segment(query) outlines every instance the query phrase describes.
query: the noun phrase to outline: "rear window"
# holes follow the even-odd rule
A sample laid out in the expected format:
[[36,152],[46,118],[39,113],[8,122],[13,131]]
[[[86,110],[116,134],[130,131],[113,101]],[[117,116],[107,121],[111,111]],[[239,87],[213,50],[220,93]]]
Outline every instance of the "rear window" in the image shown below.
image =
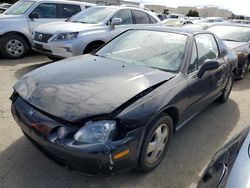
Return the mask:
[[137,11],[135,10],[133,11],[134,15],[136,24],[150,24],[150,20],[148,15],[145,13],[141,11]]

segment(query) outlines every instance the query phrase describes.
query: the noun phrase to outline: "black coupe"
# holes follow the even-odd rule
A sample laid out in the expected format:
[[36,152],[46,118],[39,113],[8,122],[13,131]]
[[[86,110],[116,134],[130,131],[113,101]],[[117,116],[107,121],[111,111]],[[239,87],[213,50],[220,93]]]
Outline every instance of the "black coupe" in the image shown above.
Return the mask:
[[227,100],[233,85],[233,72],[237,65],[237,57],[235,53],[229,52],[226,46],[213,34],[207,31],[191,31],[180,29],[168,29],[164,27],[147,27],[126,31],[92,54],[68,59],[45,66],[29,73],[20,79],[14,86],[14,92],[11,97],[12,103],[12,114],[26,136],[43,152],[60,164],[70,169],[90,175],[110,175],[122,170],[138,167],[145,172],[152,170],[160,163],[167,151],[173,133],[194,117],[202,110],[215,100],[223,103]]

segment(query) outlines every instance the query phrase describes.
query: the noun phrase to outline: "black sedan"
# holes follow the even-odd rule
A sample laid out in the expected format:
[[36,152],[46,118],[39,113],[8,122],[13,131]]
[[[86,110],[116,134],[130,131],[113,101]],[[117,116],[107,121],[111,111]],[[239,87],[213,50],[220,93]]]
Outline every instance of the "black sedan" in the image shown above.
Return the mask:
[[247,128],[239,134],[232,139],[219,150],[211,160],[211,161],[205,170],[198,184],[198,188],[212,188],[210,187],[216,188],[220,187],[229,188],[249,188],[250,184],[250,128]]
[[173,133],[194,117],[202,110],[215,100],[223,103],[228,99],[233,83],[233,71],[237,65],[237,57],[235,53],[229,52],[223,43],[211,33],[206,31],[189,31],[173,29],[148,27],[137,29],[129,30],[114,39],[92,54],[68,59],[45,66],[27,74],[14,85],[14,92],[11,97],[12,103],[12,114],[26,136],[42,151],[64,167],[90,175],[110,175],[122,170],[138,167],[145,172],[152,170],[160,163],[166,153]]
[[236,52],[238,56],[238,67],[235,71],[235,79],[244,79],[248,71],[250,62],[250,25],[236,24],[231,24],[227,23],[229,24],[216,24],[207,29],[208,30],[215,33],[219,38],[223,40],[226,45],[232,50]]

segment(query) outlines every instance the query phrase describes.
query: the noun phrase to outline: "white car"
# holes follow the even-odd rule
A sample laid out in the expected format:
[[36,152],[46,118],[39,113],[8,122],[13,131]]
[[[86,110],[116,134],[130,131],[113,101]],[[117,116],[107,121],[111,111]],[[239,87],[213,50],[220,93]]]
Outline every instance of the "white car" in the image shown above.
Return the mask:
[[85,9],[95,5],[95,4],[86,3],[74,1],[64,0],[21,0],[14,4],[2,14],[0,14],[0,51],[4,57],[9,58],[20,58],[24,56],[31,46],[32,40],[32,35],[35,29],[39,26],[43,24],[58,21],[64,20],[81,11]]
[[161,21],[150,11],[129,6],[96,6],[83,11],[75,15],[66,21],[43,25],[37,28],[35,31],[33,43],[33,49],[47,56],[53,60],[65,58],[89,53],[98,48],[111,39],[129,29],[134,27],[138,27],[138,24],[142,25],[162,25]]

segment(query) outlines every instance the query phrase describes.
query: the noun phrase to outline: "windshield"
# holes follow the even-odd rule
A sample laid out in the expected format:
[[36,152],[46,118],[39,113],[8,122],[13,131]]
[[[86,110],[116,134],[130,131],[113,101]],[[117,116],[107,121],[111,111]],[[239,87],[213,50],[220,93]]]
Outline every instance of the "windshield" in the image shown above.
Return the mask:
[[7,10],[4,14],[16,15],[20,15],[25,13],[33,4],[35,2],[31,1],[19,1],[13,5],[8,9]]
[[218,26],[213,26],[208,29],[210,31],[214,33],[220,38],[223,40],[233,41],[240,42],[248,42],[250,39],[250,27],[233,26],[222,26],[216,25]]
[[68,20],[68,21],[72,22],[76,22],[92,24],[97,24],[103,22],[115,9],[107,7],[94,7],[87,9],[75,15]]
[[132,64],[140,65],[154,68],[166,71],[174,72],[178,71],[181,65],[184,56],[187,40],[187,36],[179,34],[158,31],[138,30],[130,30],[121,35],[113,40],[102,48],[95,54],[102,57],[121,61]]

